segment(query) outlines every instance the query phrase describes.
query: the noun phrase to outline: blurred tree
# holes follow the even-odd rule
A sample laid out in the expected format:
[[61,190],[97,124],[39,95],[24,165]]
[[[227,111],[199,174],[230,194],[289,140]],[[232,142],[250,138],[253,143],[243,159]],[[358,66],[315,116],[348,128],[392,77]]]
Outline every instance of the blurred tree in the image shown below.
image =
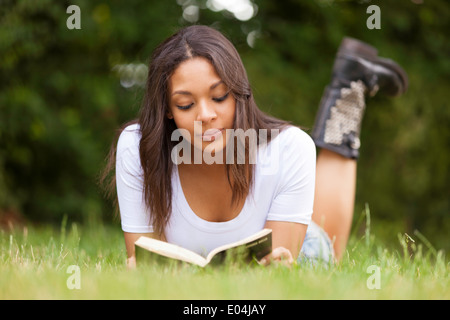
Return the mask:
[[[110,4],[99,1],[47,1],[3,1],[1,15],[0,42],[0,84],[0,211],[12,210],[24,213],[28,218],[59,221],[65,213],[77,220],[87,215],[100,215],[102,210],[102,198],[96,185],[96,177],[101,168],[116,127],[120,123],[135,116],[139,103],[140,92],[135,88],[125,89],[119,84],[117,75],[113,71],[114,65],[136,61],[146,61],[152,47],[173,32],[179,18],[178,5],[166,6],[163,2],[131,1],[124,3],[115,2]],[[77,4],[81,10],[81,30],[69,30],[65,24],[69,15],[65,11],[70,4]]]

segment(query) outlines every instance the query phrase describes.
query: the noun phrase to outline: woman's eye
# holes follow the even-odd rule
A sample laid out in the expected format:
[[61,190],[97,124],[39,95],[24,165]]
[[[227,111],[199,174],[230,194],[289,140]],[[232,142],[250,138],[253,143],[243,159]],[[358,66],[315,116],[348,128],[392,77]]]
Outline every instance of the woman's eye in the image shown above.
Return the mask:
[[227,93],[223,96],[218,98],[213,98],[213,100],[217,102],[221,102],[223,101],[228,97],[229,93]]
[[186,110],[190,108],[193,104],[192,102],[191,104],[183,106],[177,105],[177,108],[182,110]]

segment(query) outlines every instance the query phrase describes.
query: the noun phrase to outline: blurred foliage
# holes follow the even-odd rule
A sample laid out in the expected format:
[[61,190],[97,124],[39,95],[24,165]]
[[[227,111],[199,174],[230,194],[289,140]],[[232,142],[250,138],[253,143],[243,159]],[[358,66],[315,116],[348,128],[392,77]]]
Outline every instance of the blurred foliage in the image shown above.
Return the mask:
[[[103,198],[96,181],[118,126],[136,116],[142,95],[141,82],[124,79],[127,70],[141,70],[155,46],[182,26],[194,23],[210,25],[222,31],[236,46],[246,66],[259,107],[272,114],[311,129],[321,95],[330,78],[335,53],[343,36],[351,36],[377,46],[380,55],[394,59],[406,69],[410,78],[410,89],[404,96],[392,99],[379,95],[370,99],[363,125],[361,157],[359,161],[356,212],[358,216],[365,204],[369,203],[374,220],[378,219],[383,229],[389,231],[395,226],[409,232],[417,228],[440,248],[450,248],[448,233],[450,225],[449,216],[450,111],[448,101],[450,84],[449,37],[450,6],[446,0],[358,1],[309,0],[253,1],[253,17],[245,21],[238,20],[231,12],[210,7],[214,0],[114,1],[0,0],[0,213],[17,212],[34,221],[60,221],[65,214],[75,220],[98,219],[111,220],[111,206]],[[81,8],[81,29],[68,30],[66,8],[73,3]],[[373,3],[381,8],[381,29],[368,30],[366,8]],[[390,233],[395,238],[398,230]]]

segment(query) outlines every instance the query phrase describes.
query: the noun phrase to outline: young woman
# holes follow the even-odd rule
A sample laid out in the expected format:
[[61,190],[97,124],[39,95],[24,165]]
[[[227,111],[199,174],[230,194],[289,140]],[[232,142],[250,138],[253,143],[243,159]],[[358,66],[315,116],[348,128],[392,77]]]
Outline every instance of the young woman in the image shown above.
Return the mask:
[[[151,58],[144,101],[138,119],[125,125],[121,132],[116,148],[112,149],[108,169],[115,169],[115,183],[129,266],[135,266],[134,242],[141,236],[145,235],[173,243],[205,255],[214,248],[246,237],[266,227],[273,230],[273,251],[261,261],[265,265],[279,260],[289,264],[300,259],[321,259],[325,261],[341,257],[346,244],[352,219],[359,143],[359,128],[363,111],[365,93],[381,90],[394,95],[406,90],[406,75],[395,63],[378,57],[372,47],[352,39],[346,39],[342,45],[335,63],[332,82],[325,91],[311,139],[305,132],[287,122],[268,116],[257,108],[243,64],[234,46],[220,32],[205,26],[190,26],[179,31],[158,46]],[[316,161],[315,143],[322,148]]]

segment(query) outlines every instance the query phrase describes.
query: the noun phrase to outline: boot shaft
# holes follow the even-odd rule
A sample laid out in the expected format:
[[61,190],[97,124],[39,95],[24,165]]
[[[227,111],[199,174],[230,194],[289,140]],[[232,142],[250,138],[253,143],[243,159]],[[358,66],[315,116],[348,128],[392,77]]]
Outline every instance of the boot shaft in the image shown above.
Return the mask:
[[328,86],[323,94],[316,120],[311,136],[317,146],[333,151],[347,158],[357,159],[359,155],[360,140],[359,139],[361,124],[365,109],[365,97],[366,87],[361,80],[350,83],[349,88],[345,87],[339,88]]

